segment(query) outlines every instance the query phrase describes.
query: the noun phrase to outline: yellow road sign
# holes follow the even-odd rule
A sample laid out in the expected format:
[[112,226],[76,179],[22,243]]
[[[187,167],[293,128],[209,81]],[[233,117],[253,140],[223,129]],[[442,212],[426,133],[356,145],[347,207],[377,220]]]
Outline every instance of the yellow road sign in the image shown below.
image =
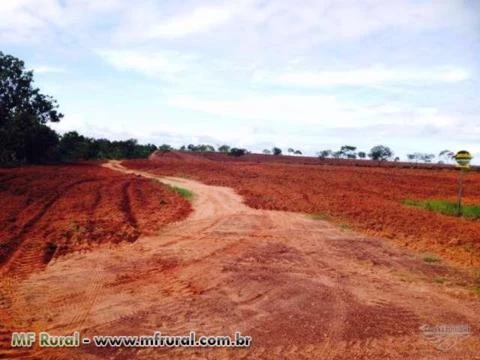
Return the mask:
[[469,169],[470,167],[470,162],[473,157],[472,156],[468,151],[463,150],[458,152],[457,152],[454,158],[456,161],[458,165],[458,167],[465,169]]

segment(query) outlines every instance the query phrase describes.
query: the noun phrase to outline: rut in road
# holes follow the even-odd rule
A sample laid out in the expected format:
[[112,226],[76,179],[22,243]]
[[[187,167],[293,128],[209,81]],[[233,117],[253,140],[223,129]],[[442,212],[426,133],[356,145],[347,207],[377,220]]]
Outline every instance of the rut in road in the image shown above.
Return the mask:
[[[123,168],[118,161],[104,165],[118,171],[142,176],[193,191],[194,213],[184,221],[168,225],[158,235],[141,238],[135,242],[101,246],[86,253],[69,254],[51,262],[45,270],[18,282],[10,282],[8,294],[2,295],[9,300],[9,326],[40,329],[58,334],[80,330],[83,335],[135,335],[150,334],[157,330],[169,335],[184,335],[193,330],[206,335],[232,335],[237,331],[254,338],[251,349],[98,349],[88,346],[77,349],[43,350],[42,357],[62,358],[69,356],[96,359],[112,356],[116,358],[291,358],[340,359],[344,358],[395,359],[432,357],[449,359],[474,358],[480,348],[479,331],[480,309],[479,300],[460,287],[443,288],[433,280],[436,276],[460,276],[457,271],[441,265],[427,265],[417,256],[392,246],[380,239],[368,238],[298,213],[258,210],[247,207],[232,189],[206,185],[187,179],[159,176]],[[418,330],[424,324],[469,324],[473,334],[465,339],[448,339],[459,344],[441,353]],[[15,350],[5,350],[11,358],[15,356]]]

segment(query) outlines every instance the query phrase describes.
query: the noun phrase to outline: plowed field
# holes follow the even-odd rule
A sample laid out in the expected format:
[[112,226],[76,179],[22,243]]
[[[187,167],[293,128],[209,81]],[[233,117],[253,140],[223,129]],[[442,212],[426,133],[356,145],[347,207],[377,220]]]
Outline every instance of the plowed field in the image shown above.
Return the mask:
[[3,271],[9,271],[17,275],[40,269],[54,257],[73,251],[89,249],[98,244],[107,242],[134,241],[140,236],[155,233],[163,225],[186,217],[191,210],[190,204],[164,185],[156,182],[133,176],[123,175],[96,165],[77,165],[73,166],[41,166],[4,170],[0,170],[0,264]]
[[[463,269],[444,262],[426,262],[422,254],[403,248],[382,238],[368,236],[298,212],[255,209],[245,203],[255,206],[295,208],[317,214],[322,205],[338,219],[349,214],[341,203],[342,195],[346,206],[357,201],[356,213],[362,213],[362,203],[379,224],[391,218],[357,200],[354,189],[361,185],[370,197],[386,209],[385,202],[400,209],[397,199],[403,196],[399,180],[391,198],[375,186],[375,179],[393,178],[382,170],[369,169],[364,174],[360,169],[283,164],[236,164],[175,153],[176,161],[127,162],[131,166],[152,168],[155,173],[176,173],[182,177],[164,177],[151,172],[124,168],[117,160],[102,166],[62,170],[62,167],[50,168],[36,187],[39,170],[24,169],[26,194],[40,188],[35,198],[49,195],[38,204],[35,219],[20,234],[36,234],[34,237],[21,237],[15,251],[7,257],[0,283],[0,359],[477,359],[480,347],[479,277],[471,269]],[[197,335],[232,336],[236,332],[253,337],[251,348],[96,347],[91,341],[78,347],[41,347],[37,342],[31,349],[11,347],[11,331],[34,331],[67,336],[77,330],[83,338],[94,338],[97,335],[152,335],[157,330],[163,335],[187,335],[196,330]],[[69,219],[82,219],[83,209],[91,209],[96,197],[85,203],[95,193],[90,186],[102,185],[98,205],[109,199],[100,212],[92,211],[88,218],[112,220],[111,239],[98,246],[94,232],[81,231],[83,241],[61,243],[56,248],[65,248],[65,256],[55,256],[44,266],[43,246],[46,239],[57,238],[54,230]],[[156,182],[191,190],[193,211],[183,220],[158,228],[159,218],[166,221],[190,209],[168,189]],[[438,333],[424,330],[445,325],[463,326],[463,332]],[[237,188],[212,186],[185,177],[203,177],[205,181],[230,183]],[[8,203],[21,214],[29,208],[28,201]],[[411,173],[421,177],[438,176],[435,172]],[[339,186],[330,193],[321,186]],[[335,176],[354,174],[346,179],[338,180]],[[29,179],[29,171],[37,171],[37,175]],[[65,206],[51,212],[65,200]],[[159,209],[156,199],[165,202]],[[447,182],[437,192],[449,188]],[[88,251],[70,251],[88,247]],[[133,239],[139,234],[137,241],[120,241]]]
[[[252,161],[240,160],[220,154],[209,156],[180,153],[167,153],[163,156],[152,156],[150,160],[124,161],[124,165],[133,169],[141,169],[164,175],[188,177],[210,184],[231,187],[244,197],[246,204],[256,209],[284,210],[308,213],[323,219],[329,219],[343,226],[363,231],[368,234],[393,239],[405,246],[420,251],[437,253],[442,257],[467,266],[480,266],[480,221],[473,221],[439,214],[402,205],[404,199],[437,199],[456,200],[458,171],[446,169],[410,169],[406,168],[328,165],[313,159],[307,165],[303,158],[264,156],[250,156]],[[480,173],[472,172],[465,177],[465,203],[480,203]]]

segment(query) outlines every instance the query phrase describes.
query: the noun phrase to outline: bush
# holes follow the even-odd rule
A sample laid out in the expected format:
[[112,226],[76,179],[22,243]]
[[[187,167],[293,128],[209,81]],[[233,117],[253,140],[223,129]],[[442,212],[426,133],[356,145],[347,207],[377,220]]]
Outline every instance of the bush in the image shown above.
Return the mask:
[[229,152],[229,155],[237,157],[242,156],[246,154],[247,150],[242,148],[231,148]]

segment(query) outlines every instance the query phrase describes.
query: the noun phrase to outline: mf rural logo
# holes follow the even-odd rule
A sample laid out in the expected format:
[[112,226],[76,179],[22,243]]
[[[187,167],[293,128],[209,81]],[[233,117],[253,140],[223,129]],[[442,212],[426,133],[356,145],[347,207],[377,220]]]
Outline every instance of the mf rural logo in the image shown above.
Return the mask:
[[469,325],[424,325],[420,327],[421,333],[433,346],[439,350],[444,351],[448,351],[471,335],[471,330]]

